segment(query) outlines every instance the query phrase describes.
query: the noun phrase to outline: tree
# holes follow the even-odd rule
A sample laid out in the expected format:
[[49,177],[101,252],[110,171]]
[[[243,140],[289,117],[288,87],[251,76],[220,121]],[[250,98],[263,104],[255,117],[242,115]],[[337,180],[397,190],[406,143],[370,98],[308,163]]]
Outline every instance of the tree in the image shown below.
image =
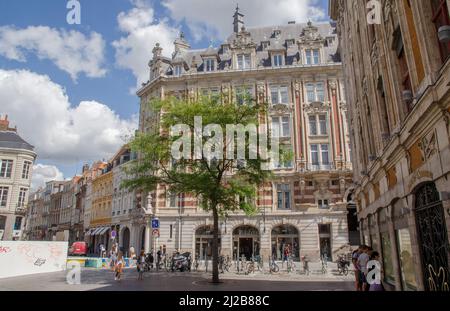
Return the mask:
[[[213,217],[213,243],[212,247],[213,261],[212,282],[219,283],[218,254],[219,217],[227,217],[231,212],[242,210],[249,216],[258,212],[255,202],[258,187],[270,176],[270,172],[262,167],[270,162],[265,155],[255,152],[264,147],[270,152],[269,143],[265,146],[252,144],[255,132],[249,129],[258,128],[260,121],[265,119],[265,105],[256,103],[248,99],[245,103],[224,103],[220,97],[215,97],[203,97],[189,102],[171,97],[165,100],[154,100],[149,103],[151,110],[158,119],[149,132],[138,134],[130,144],[133,151],[138,153],[138,159],[131,166],[128,172],[133,178],[124,182],[124,187],[146,191],[154,191],[158,184],[164,184],[172,194],[189,193],[200,199],[203,210],[211,212]],[[244,133],[235,131],[230,134],[231,125],[237,125],[240,130],[244,129]],[[245,151],[245,161],[238,157],[240,148]],[[199,117],[201,117],[201,123],[199,127]]]

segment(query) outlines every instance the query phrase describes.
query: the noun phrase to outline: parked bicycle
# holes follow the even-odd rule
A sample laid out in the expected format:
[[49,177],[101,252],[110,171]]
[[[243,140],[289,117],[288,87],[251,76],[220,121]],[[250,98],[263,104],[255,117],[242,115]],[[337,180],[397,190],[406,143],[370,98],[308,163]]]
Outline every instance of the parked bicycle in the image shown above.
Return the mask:
[[292,257],[293,256],[289,256],[287,263],[287,271],[288,273],[295,272],[296,270],[296,266],[294,261]]
[[252,256],[251,260],[247,263],[246,268],[246,274],[254,273],[256,270],[264,272],[263,271],[263,264],[261,256],[257,255],[258,256]]
[[279,272],[279,267],[276,263],[275,260],[275,256],[272,256],[272,258],[269,257],[269,269],[270,273],[275,273]]

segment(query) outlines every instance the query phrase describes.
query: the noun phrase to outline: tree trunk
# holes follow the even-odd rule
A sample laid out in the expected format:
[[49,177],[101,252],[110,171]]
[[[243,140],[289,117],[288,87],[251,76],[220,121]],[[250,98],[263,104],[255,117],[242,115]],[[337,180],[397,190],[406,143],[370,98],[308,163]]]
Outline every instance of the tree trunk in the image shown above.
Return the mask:
[[219,220],[217,209],[217,204],[213,204],[213,238],[212,253],[213,257],[212,262],[213,267],[212,270],[212,282],[215,283],[219,283],[219,271],[218,267],[219,247],[219,228],[218,224]]

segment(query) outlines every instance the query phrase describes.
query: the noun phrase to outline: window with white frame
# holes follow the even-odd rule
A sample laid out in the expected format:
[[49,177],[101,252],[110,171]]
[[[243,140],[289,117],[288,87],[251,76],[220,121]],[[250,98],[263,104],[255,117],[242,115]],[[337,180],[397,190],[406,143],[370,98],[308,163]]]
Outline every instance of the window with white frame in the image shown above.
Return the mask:
[[277,209],[281,210],[284,209],[291,209],[291,188],[289,184],[279,184],[276,186],[277,192]]
[[322,82],[318,82],[316,83],[308,83],[306,84],[306,88],[307,98],[308,102],[325,102],[324,83]]
[[236,87],[236,92],[235,90],[236,96],[236,103],[239,105],[250,104],[250,102],[253,97],[253,87],[249,86],[239,86],[241,87]]
[[182,73],[182,66],[180,65],[176,65],[174,68],[174,76],[180,76]]
[[320,60],[320,53],[319,49],[308,49],[305,51],[306,57],[306,64],[308,65],[319,64]]
[[210,72],[215,71],[215,60],[213,59],[206,59],[205,63],[206,71],[206,72]]
[[284,104],[285,105],[289,104],[288,87],[286,86],[272,85],[271,87],[270,85],[271,93],[271,99],[272,105],[280,104]]
[[321,164],[325,165],[329,165],[330,160],[329,157],[329,145],[327,144],[311,144],[310,146],[311,160],[312,165],[321,165]]
[[6,207],[7,205],[8,194],[9,188],[7,187],[0,187],[0,207]]
[[321,209],[328,209],[329,207],[329,201],[326,199],[319,199],[318,202],[318,208]]
[[275,67],[279,67],[283,66],[283,55],[281,54],[274,54],[273,57],[273,66]]
[[13,164],[13,160],[8,160],[2,159],[0,163],[0,178],[11,178]]
[[317,115],[310,115],[309,118],[309,128],[310,136],[324,135],[328,135],[328,129],[327,116],[324,114],[321,114]]
[[290,128],[290,117],[288,116],[275,116],[277,117],[272,117],[272,133],[273,137],[284,138],[291,137]]
[[174,192],[169,192],[168,197],[168,207],[178,207],[180,203],[180,194],[172,193]]
[[28,161],[25,161],[23,165],[22,175],[22,179],[28,179],[29,177],[30,170],[32,163]]
[[28,189],[24,188],[20,188],[18,201],[18,205],[17,206],[21,208],[25,206],[25,202],[26,196]]
[[262,47],[263,50],[267,50],[270,45],[270,41],[265,41],[261,43]]
[[245,69],[250,69],[251,67],[251,55],[249,54],[238,54],[237,57],[237,61],[238,69],[242,70]]

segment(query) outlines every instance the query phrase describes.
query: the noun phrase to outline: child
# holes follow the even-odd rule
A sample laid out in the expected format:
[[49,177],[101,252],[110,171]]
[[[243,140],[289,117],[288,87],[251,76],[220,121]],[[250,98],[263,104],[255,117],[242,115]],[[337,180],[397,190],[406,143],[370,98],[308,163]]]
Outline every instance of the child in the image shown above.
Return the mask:
[[121,276],[123,269],[123,252],[120,251],[118,254],[118,255],[115,267],[115,280],[121,280]]

